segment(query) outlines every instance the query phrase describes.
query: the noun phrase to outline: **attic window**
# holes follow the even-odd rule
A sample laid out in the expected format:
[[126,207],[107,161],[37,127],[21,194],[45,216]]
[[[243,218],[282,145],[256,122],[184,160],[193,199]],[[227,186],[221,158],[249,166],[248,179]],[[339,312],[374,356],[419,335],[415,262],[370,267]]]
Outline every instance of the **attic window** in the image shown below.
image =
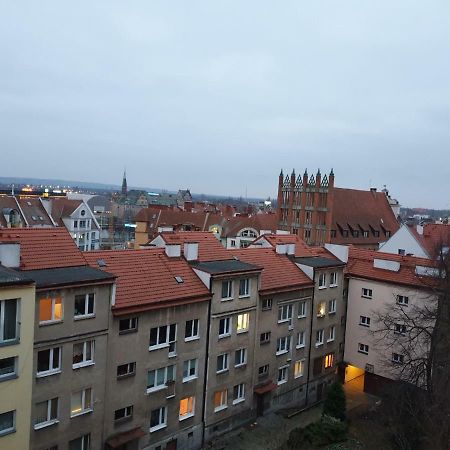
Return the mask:
[[37,217],[33,215],[32,218],[32,220],[37,221]]
[[30,206],[32,206],[32,203],[29,201],[27,201],[27,205]]
[[101,259],[97,260],[97,263],[99,267],[106,267],[107,265],[107,264],[104,259]]
[[42,221],[44,220],[42,216],[39,216],[39,220]]
[[179,276],[175,276],[175,279],[178,284],[180,284],[184,282],[183,278]]

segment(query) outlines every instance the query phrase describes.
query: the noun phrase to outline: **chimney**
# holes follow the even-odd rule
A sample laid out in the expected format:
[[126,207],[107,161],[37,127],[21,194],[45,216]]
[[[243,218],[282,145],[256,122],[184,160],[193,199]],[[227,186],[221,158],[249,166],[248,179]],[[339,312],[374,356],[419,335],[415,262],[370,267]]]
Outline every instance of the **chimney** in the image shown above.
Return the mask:
[[291,244],[287,244],[287,255],[292,257],[295,256],[295,247],[296,247],[295,243],[289,243]]
[[195,242],[186,242],[184,245],[184,256],[187,261],[194,261],[198,260],[198,256],[199,244]]
[[286,254],[287,250],[287,244],[276,244],[276,253],[282,255]]
[[0,264],[6,267],[12,268],[16,268],[20,267],[20,244],[13,242],[0,242]]
[[370,192],[375,193],[377,192],[377,188],[375,187],[371,187],[370,190]]
[[423,226],[418,224],[416,227],[416,230],[419,235],[423,235],[424,228]]
[[180,257],[181,255],[181,245],[179,244],[166,244],[165,248],[165,252],[166,254],[169,258]]

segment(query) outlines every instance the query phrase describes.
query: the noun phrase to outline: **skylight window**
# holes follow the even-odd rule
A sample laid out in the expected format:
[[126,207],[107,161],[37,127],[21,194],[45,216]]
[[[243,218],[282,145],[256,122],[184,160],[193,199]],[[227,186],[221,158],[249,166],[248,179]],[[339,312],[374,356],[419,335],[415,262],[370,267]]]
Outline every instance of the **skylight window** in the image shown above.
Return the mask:
[[180,284],[184,282],[183,278],[179,276],[175,276],[175,279],[178,284]]
[[98,266],[101,267],[106,267],[107,265],[107,264],[104,259],[98,259],[97,262]]

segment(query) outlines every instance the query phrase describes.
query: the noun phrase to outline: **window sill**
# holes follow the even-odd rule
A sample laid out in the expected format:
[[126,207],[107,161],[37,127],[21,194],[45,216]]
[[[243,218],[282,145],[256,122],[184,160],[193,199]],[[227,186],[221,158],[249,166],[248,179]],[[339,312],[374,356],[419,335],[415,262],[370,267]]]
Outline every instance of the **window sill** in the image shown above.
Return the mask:
[[84,415],[89,414],[93,412],[93,409],[91,408],[89,409],[87,409],[80,412],[72,415],[71,413],[70,417],[73,418],[78,417]]
[[134,333],[138,331],[137,328],[132,328],[134,329],[119,330],[119,335],[124,335]]
[[124,375],[119,375],[117,376],[117,380],[120,380],[132,377],[133,376],[135,376],[135,372],[131,372],[133,373],[122,374]]
[[200,338],[200,336],[194,336],[192,337],[188,337],[184,339],[185,342],[189,342],[197,340],[201,339]]
[[320,318],[324,318],[325,316],[325,314],[317,314],[317,316],[315,317]]
[[278,386],[283,384],[287,383],[287,380],[280,380],[282,381],[277,381],[277,384]]
[[16,339],[5,341],[0,341],[0,347],[4,347],[12,345],[16,345],[20,343],[20,339],[18,338]]
[[43,378],[58,374],[62,373],[61,372],[61,369],[57,369],[59,370],[48,371],[37,373],[36,374],[36,378]]
[[195,376],[191,376],[189,377],[183,378],[182,382],[185,383],[198,379],[198,377],[196,374]]
[[226,373],[230,372],[229,371],[229,369],[227,368],[225,369],[221,369],[223,370],[216,371],[217,376],[218,375]]
[[89,315],[84,315],[74,316],[74,321],[84,320],[89,319],[95,318],[96,317],[95,314],[87,314]]
[[328,314],[331,315],[335,315],[336,313],[336,311],[329,311]]
[[179,420],[180,422],[190,418],[193,417],[194,417],[195,414],[194,413],[190,413],[188,414],[187,414],[183,416],[179,416]]
[[228,405],[222,405],[224,406],[216,407],[214,410],[215,413],[222,411],[228,408]]
[[169,347],[169,344],[160,344],[153,346],[149,346],[149,351],[151,351],[167,348]]
[[0,383],[6,381],[16,379],[18,378],[18,374],[14,372],[13,373],[5,374],[0,376]]
[[233,405],[236,405],[245,401],[245,398],[239,398],[241,399],[233,400]]
[[338,284],[330,284],[329,287],[332,288],[338,287]]
[[163,424],[156,426],[149,429],[149,432],[152,433],[158,431],[167,427],[167,424]]
[[160,386],[151,388],[147,388],[146,392],[147,394],[151,394],[155,392],[157,392],[162,390],[167,389],[167,385],[165,384]]
[[366,296],[362,295],[361,297],[367,299],[372,299],[373,297]]
[[247,294],[243,295],[239,295],[239,297],[237,298],[241,299],[245,299],[250,298],[250,294]]
[[246,362],[244,363],[233,366],[237,369],[242,369],[246,368],[247,364]]
[[41,327],[42,326],[54,325],[59,324],[63,322],[63,320],[53,320],[49,321],[45,321],[39,322],[39,326]]
[[235,331],[238,333],[236,334],[241,334],[246,333],[250,330],[249,329],[245,329],[243,330],[239,330]]
[[72,369],[78,369],[95,365],[95,362],[89,361],[91,362],[87,362],[77,363],[72,365]]
[[219,334],[218,339],[222,339],[226,338],[231,337],[231,333],[226,334],[220,335]]
[[326,287],[328,286],[319,286],[318,289],[321,290],[328,288]]
[[294,373],[294,379],[298,379],[303,377],[305,375],[303,373],[296,375]]
[[0,437],[2,437],[16,432],[16,430],[14,427],[13,429],[9,429],[1,431],[0,432]]
[[297,316],[298,319],[302,319],[308,317],[305,315],[300,315],[302,316]]
[[276,356],[278,356],[283,355],[288,353],[288,350],[282,350],[284,351],[280,351],[276,352]]
[[315,347],[317,348],[323,345],[323,342],[319,342],[321,343],[315,343]]
[[335,341],[334,337],[333,339],[327,339],[327,343],[331,343]]
[[231,301],[235,298],[233,297],[229,297],[227,298],[221,298],[221,302],[224,302]]
[[297,344],[296,349],[300,349],[305,348],[305,344],[301,344],[303,345],[298,345]]
[[289,319],[278,320],[277,323],[280,324],[289,323],[292,319],[287,318]]
[[56,424],[60,422],[59,421],[58,419],[54,419],[54,420],[44,422],[37,424],[34,425],[34,430],[39,430]]

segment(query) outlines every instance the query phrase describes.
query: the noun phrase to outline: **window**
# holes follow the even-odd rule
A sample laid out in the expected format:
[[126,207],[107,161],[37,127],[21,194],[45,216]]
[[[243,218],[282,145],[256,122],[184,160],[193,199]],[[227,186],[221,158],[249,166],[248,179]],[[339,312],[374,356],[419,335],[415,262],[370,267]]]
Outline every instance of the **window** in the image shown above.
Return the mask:
[[137,331],[138,327],[138,318],[136,317],[130,317],[132,318],[122,319],[119,322],[119,334],[121,334],[133,332]]
[[249,328],[249,318],[250,314],[248,313],[242,313],[244,314],[239,314],[237,317],[237,333],[240,333],[247,332]]
[[194,416],[195,401],[195,397],[193,396],[189,396],[191,397],[187,397],[180,400],[179,409],[179,420],[181,421],[190,417]]
[[147,393],[153,392],[162,389],[166,388],[168,383],[175,380],[175,365],[170,365],[170,366],[148,371],[147,378]]
[[10,358],[6,358],[0,359],[0,381],[2,381],[13,378],[17,375],[17,357],[8,357]]
[[199,319],[195,319],[191,320],[187,320],[185,326],[185,341],[196,340],[194,339],[199,339]]
[[227,389],[223,389],[225,390],[216,391],[214,395],[214,411],[217,412],[227,408]]
[[239,285],[239,297],[249,297],[250,295],[250,279],[248,278],[244,278],[246,279],[241,279]]
[[235,367],[240,367],[246,364],[247,362],[247,350],[244,348],[242,348],[235,351]]
[[330,353],[324,356],[324,367],[325,369],[334,367],[333,366],[334,360],[334,353]]
[[63,316],[62,305],[62,300],[59,296],[58,298],[46,298],[40,299],[39,304],[39,323],[42,324],[53,322],[61,321]]
[[324,317],[326,312],[326,303],[324,302],[320,302],[317,306],[317,317]]
[[50,349],[39,351],[37,357],[37,376],[41,377],[61,372],[61,347],[55,347]]
[[93,411],[92,410],[92,392],[91,388],[87,388],[77,392],[71,394],[71,417],[73,417]]
[[80,343],[73,344],[73,363],[72,367],[74,369],[86,366],[93,365],[94,363],[94,347],[95,341],[91,340]]
[[264,332],[260,334],[260,345],[262,345],[270,342],[270,340],[271,332]]
[[136,366],[136,362],[133,362],[124,364],[117,366],[117,378],[120,378],[135,375]]
[[405,253],[405,249],[400,249],[399,247],[398,252],[398,254],[401,255],[405,255],[406,251]]
[[337,280],[337,272],[331,272],[330,275],[330,287],[336,287],[338,285]]
[[305,347],[305,333],[304,331],[300,331],[297,336],[297,341],[296,348],[301,348]]
[[232,290],[233,286],[233,282],[232,280],[222,281],[221,295],[221,299],[224,300],[230,300],[233,298],[233,294]]
[[150,424],[150,433],[161,429],[166,427],[167,425],[167,412],[166,407],[163,406],[158,408],[151,411]]
[[228,366],[228,353],[223,353],[225,354],[218,355],[217,358],[217,373],[221,373],[227,371],[229,367]]
[[78,228],[78,221],[76,220],[74,220],[74,228]]
[[115,410],[114,415],[114,421],[120,421],[132,418],[133,414],[133,405],[131,405],[126,407]]
[[7,412],[3,413],[0,413],[0,436],[15,432],[15,410]]
[[232,247],[236,247],[236,240],[232,239],[231,241],[230,239],[230,246]]
[[405,335],[407,330],[407,329],[406,325],[397,323],[395,323],[394,326],[394,333],[396,334]]
[[58,422],[57,415],[58,417],[58,398],[54,398],[49,400],[37,403],[36,402],[36,407],[34,423],[34,429],[36,430],[47,426],[52,425]]
[[283,305],[279,307],[278,312],[278,323],[282,323],[288,321],[292,319],[293,305],[291,304],[287,304],[289,305]]
[[364,288],[362,288],[362,297],[365,298],[372,299],[373,292],[372,289]]
[[368,354],[369,350],[369,346],[367,344],[359,343],[358,344],[358,351],[359,353]]
[[74,317],[77,319],[81,318],[94,317],[94,293],[89,293],[84,295],[76,295],[75,300]]
[[0,301],[0,343],[3,343],[15,341],[19,339],[19,322],[18,299],[9,299]]
[[231,335],[231,317],[228,317],[220,319],[219,324],[219,339],[222,338],[226,337]]
[[287,337],[282,337],[277,339],[277,344],[276,355],[280,355],[289,352],[290,348],[291,339],[290,336],[285,336]]
[[316,342],[315,346],[317,347],[323,344],[324,336],[324,331],[322,328],[321,330],[317,330],[316,335]]
[[90,450],[90,434],[86,434],[76,439],[70,441],[69,444],[69,450]]
[[334,341],[335,337],[335,326],[331,326],[329,329],[329,336],[327,340],[327,342],[331,342]]
[[336,313],[336,299],[331,299],[333,300],[329,300],[328,305],[328,314],[332,314]]
[[184,382],[197,378],[197,359],[189,359],[191,360],[184,361],[183,366],[183,382]]
[[319,276],[319,289],[323,289],[326,288],[326,273],[320,273]]
[[241,402],[245,401],[245,386],[244,382],[239,384],[235,385],[233,389],[233,405],[237,404]]
[[304,370],[305,360],[303,359],[295,362],[294,369],[294,378],[298,378],[303,376],[304,374]]
[[246,229],[241,232],[241,236],[245,237],[249,237],[256,238],[257,236],[256,232],[252,230]]
[[262,302],[261,306],[263,311],[267,310],[271,310],[272,308],[272,304],[273,302],[271,298],[267,298],[269,299],[263,299]]
[[278,369],[277,384],[279,385],[287,382],[288,378],[288,366],[283,366]]
[[360,320],[359,325],[367,327],[370,327],[370,317],[364,316],[360,316]]
[[393,363],[402,364],[404,363],[404,355],[399,354],[395,353],[392,353],[392,361]]
[[300,301],[298,304],[298,318],[305,318],[307,313],[306,312],[306,301]]
[[267,363],[266,365],[260,366],[258,370],[258,376],[261,377],[267,376],[269,372],[269,366]]
[[400,305],[407,306],[409,303],[409,297],[407,296],[401,295],[397,295],[397,303]]
[[150,331],[150,344],[149,349],[150,351],[162,348],[169,347],[169,356],[174,356],[176,351],[176,324],[172,324],[153,328]]

